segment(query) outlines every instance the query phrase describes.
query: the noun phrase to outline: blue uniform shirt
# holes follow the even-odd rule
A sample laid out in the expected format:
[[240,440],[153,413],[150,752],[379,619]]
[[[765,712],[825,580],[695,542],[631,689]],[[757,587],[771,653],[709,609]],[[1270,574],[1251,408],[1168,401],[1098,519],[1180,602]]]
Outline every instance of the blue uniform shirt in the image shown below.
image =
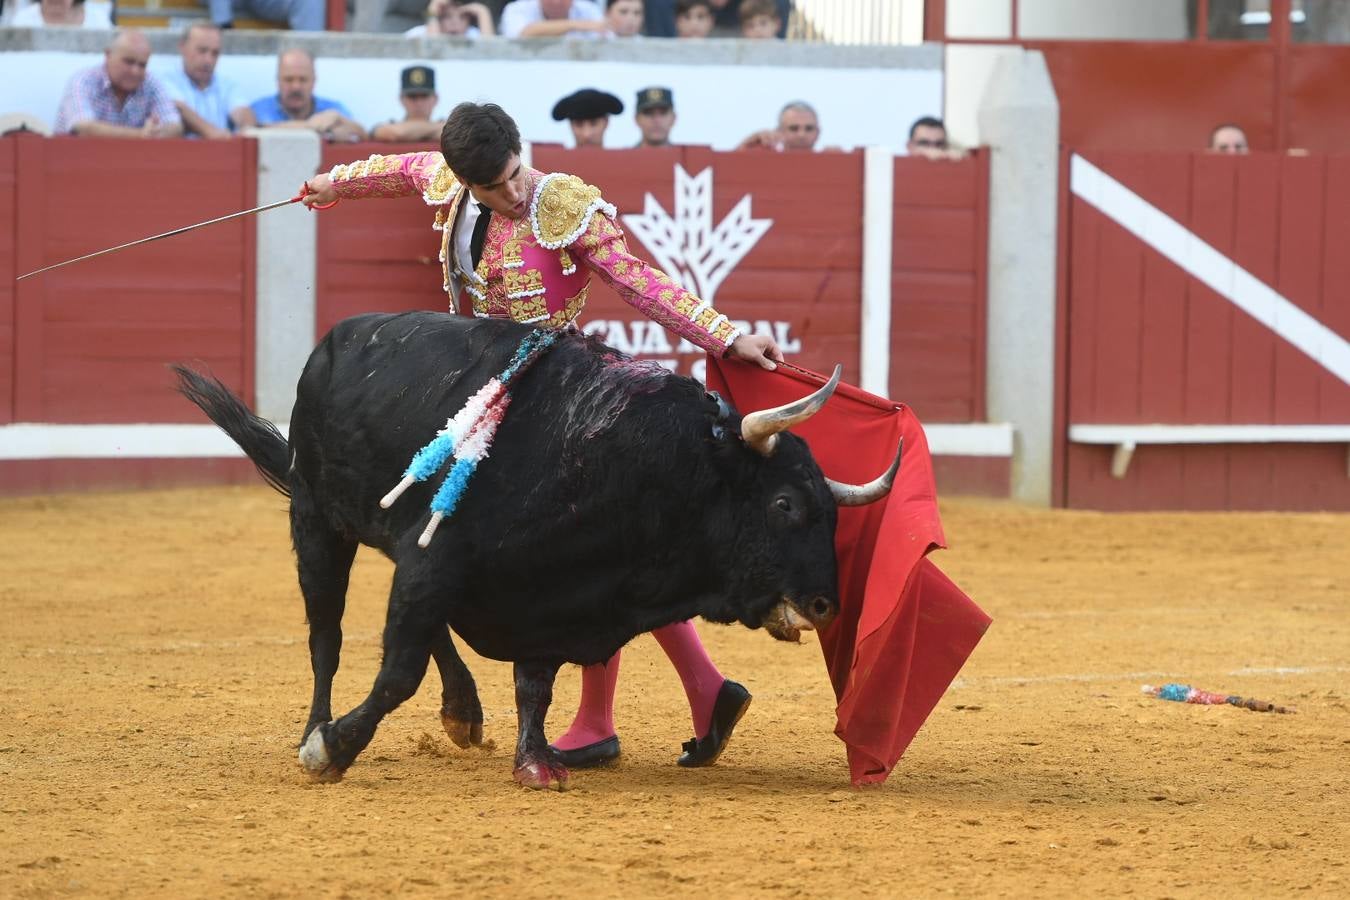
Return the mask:
[[[292,121],[281,104],[279,95],[272,95],[253,102],[250,107],[254,114],[259,125],[268,125]],[[344,118],[352,119],[352,115],[342,103],[315,95],[313,99],[315,113],[332,109],[338,111]]]

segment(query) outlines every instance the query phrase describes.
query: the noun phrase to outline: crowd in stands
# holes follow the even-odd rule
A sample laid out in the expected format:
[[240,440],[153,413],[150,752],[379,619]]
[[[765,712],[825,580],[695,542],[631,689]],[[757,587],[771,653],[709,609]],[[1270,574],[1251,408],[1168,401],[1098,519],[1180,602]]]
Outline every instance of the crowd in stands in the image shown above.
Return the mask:
[[[405,115],[379,123],[367,131],[340,100],[316,93],[315,61],[306,49],[285,49],[277,58],[276,93],[258,98],[243,97],[236,86],[216,72],[221,54],[221,34],[237,15],[286,23],[295,30],[317,30],[323,27],[324,0],[201,0],[211,15],[185,29],[178,46],[182,64],[160,79],[146,71],[152,48],[143,34],[133,29],[116,30],[100,64],[74,74],[64,90],[51,133],[137,138],[186,136],[209,139],[230,138],[245,128],[309,129],[329,141],[436,142],[443,122],[434,117],[439,100],[433,68],[421,64],[402,69],[397,100]],[[724,35],[773,40],[782,38],[791,0],[484,0],[432,0],[426,8],[426,22],[406,32],[409,37],[513,38],[640,39],[655,37],[701,39]],[[552,118],[569,123],[576,146],[603,147],[610,116],[621,115],[626,105],[617,95],[589,87],[557,100]],[[816,151],[822,128],[816,110],[804,99],[786,103],[773,127],[755,131],[739,143],[739,148],[791,152]],[[112,28],[112,4],[85,0],[38,0],[6,13],[14,24]],[[633,116],[641,135],[638,147],[670,146],[676,119],[673,88],[656,84],[636,92]],[[925,116],[911,126],[907,152],[932,158],[960,157],[961,151],[950,146],[942,120]]]

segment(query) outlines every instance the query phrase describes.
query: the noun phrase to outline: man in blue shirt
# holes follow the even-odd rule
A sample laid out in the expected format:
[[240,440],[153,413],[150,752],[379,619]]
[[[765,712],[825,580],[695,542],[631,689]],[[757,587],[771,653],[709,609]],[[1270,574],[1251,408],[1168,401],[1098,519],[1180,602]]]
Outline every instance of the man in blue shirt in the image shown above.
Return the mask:
[[233,83],[217,76],[215,72],[221,51],[221,33],[215,25],[198,23],[189,26],[178,43],[183,66],[164,76],[164,81],[182,118],[185,132],[190,136],[217,139],[230,138],[242,116],[246,103]]
[[366,133],[341,102],[314,95],[315,75],[314,59],[306,50],[296,48],[284,51],[278,61],[278,94],[255,100],[248,108],[249,116],[253,121],[238,124],[255,124],[261,127],[298,128],[316,131],[327,141],[358,141],[366,139]]

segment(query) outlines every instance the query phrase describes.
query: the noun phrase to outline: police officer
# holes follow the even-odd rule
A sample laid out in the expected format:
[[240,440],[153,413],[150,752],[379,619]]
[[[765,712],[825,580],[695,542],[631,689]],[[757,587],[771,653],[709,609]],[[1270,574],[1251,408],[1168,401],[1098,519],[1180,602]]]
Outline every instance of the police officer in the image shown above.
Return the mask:
[[399,100],[405,111],[405,118],[401,121],[391,121],[375,126],[370,133],[373,140],[384,141],[411,142],[438,141],[444,121],[432,119],[438,100],[435,87],[435,74],[433,69],[424,65],[415,65],[402,69]]
[[642,136],[636,147],[666,147],[671,145],[670,133],[676,120],[671,89],[663,87],[648,87],[638,91],[635,113],[635,120]]
[[592,146],[601,147],[610,116],[621,114],[625,108],[620,99],[612,94],[590,88],[584,88],[559,100],[552,109],[552,118],[556,121],[569,120],[576,147]]

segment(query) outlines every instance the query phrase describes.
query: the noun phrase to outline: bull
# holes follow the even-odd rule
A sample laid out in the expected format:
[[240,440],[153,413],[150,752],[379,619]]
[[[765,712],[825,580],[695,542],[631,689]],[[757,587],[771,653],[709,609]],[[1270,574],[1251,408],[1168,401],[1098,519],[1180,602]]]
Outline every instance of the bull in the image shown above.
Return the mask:
[[[288,439],[215,380],[178,365],[179,389],[242,448],[268,483],[290,498],[291,532],[308,623],[314,689],[298,757],[317,780],[338,781],[372,739],[381,720],[415,693],[433,657],[443,679],[441,722],[459,746],[481,744],[483,715],[473,677],[456,651],[451,631],[482,656],[512,662],[518,722],[513,778],[529,788],[563,788],[569,775],[549,750],[543,727],[556,673],[563,664],[604,662],[637,634],[693,617],[760,628],[781,640],[797,640],[801,629],[824,628],[838,612],[834,547],[836,505],[869,503],[888,492],[900,460],[869,485],[840,485],[824,477],[804,441],[784,430],[823,407],[840,376],[798,403],[741,416],[695,381],[629,358],[575,331],[563,335],[512,385],[512,399],[492,447],[456,508],[425,549],[418,545],[435,482],[419,482],[387,510],[380,502],[418,449],[490,378],[503,372],[531,328],[510,321],[420,312],[360,315],[338,323],[311,354],[299,381]],[[332,719],[331,683],[338,667],[350,564],[360,543],[376,549],[396,564],[383,635],[383,662],[369,695],[346,715]]]

